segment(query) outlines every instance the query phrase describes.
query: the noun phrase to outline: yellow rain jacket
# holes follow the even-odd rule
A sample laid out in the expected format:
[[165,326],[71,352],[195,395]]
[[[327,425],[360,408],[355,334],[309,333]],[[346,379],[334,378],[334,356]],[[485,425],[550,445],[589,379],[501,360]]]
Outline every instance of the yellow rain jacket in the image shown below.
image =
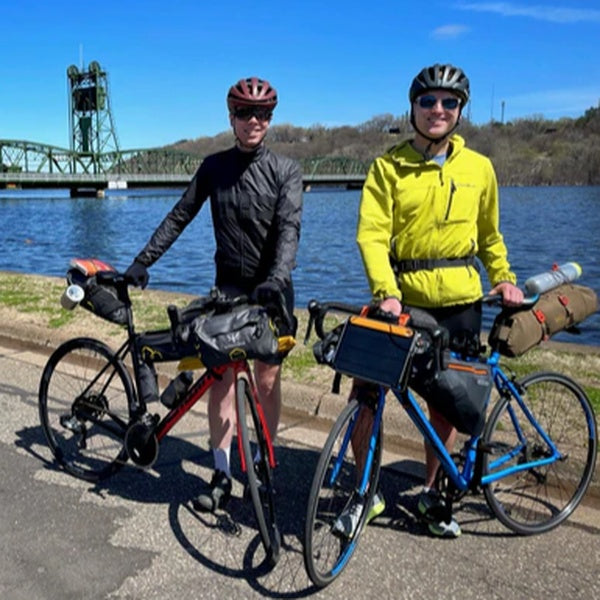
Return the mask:
[[450,259],[477,256],[485,267],[492,287],[502,281],[516,282],[516,276],[510,271],[506,247],[499,229],[498,189],[495,173],[489,159],[465,147],[464,138],[454,134],[450,139],[452,151],[441,168],[434,160],[425,161],[422,155],[413,149],[409,141],[402,143],[375,160],[371,166],[364,185],[360,204],[357,239],[372,294],[376,297],[396,296],[406,304],[429,308],[474,302],[484,295],[477,267],[469,265],[436,268],[395,274],[390,263],[390,257],[397,259]]

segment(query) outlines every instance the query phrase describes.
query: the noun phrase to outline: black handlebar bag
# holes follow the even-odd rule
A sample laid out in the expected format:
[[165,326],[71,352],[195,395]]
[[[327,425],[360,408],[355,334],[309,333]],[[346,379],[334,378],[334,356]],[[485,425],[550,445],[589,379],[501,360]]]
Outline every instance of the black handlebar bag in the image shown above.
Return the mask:
[[189,327],[189,338],[204,365],[209,368],[239,360],[250,359],[259,359],[266,360],[278,356],[278,341],[277,332],[265,309],[260,306],[240,306],[221,314],[203,315],[193,320]]

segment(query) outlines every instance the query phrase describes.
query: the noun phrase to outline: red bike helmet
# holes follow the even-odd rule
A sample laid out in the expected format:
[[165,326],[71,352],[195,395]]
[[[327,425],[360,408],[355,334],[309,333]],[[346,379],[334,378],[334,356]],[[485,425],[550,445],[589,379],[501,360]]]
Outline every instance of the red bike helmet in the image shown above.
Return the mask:
[[236,108],[247,107],[261,107],[272,110],[276,107],[278,99],[276,90],[272,87],[268,81],[255,77],[240,80],[230,88],[227,97],[227,105],[230,113],[234,112]]
[[422,69],[420,73],[415,77],[411,85],[409,93],[409,97],[411,105],[419,95],[430,90],[447,90],[456,94],[461,99],[461,108],[468,102],[470,93],[469,82],[468,78],[461,69],[450,64],[441,65],[436,63],[435,65]]

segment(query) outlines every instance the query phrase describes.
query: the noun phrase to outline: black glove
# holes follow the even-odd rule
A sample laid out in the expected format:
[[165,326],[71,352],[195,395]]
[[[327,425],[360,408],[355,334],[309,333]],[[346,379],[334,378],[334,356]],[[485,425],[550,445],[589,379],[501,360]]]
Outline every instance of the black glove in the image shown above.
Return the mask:
[[269,304],[276,303],[277,305],[281,304],[282,287],[280,285],[276,280],[270,279],[256,286],[253,293],[253,297],[256,302],[264,306]]
[[140,262],[134,261],[128,268],[125,273],[125,277],[128,282],[135,286],[139,287],[143,289],[147,286],[149,279],[149,274],[146,266]]

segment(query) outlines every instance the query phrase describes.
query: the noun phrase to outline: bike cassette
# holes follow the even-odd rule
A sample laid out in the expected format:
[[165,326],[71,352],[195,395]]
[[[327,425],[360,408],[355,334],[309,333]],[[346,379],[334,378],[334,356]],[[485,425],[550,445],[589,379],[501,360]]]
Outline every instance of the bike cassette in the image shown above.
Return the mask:
[[154,432],[154,428],[142,422],[138,422],[131,425],[128,429],[125,436],[125,447],[129,457],[136,465],[148,468],[154,464],[158,455],[158,441]]

